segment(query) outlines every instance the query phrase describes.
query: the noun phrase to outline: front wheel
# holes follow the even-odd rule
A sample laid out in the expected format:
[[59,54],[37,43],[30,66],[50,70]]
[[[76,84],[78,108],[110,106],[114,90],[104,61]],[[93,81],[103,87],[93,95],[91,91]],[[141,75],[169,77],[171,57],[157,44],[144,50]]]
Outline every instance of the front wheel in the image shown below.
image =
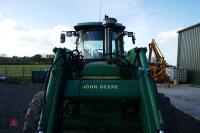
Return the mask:
[[34,96],[30,104],[29,103],[29,107],[25,116],[24,124],[23,129],[23,133],[37,133],[37,130],[38,124],[42,110],[44,101],[44,91],[41,91],[39,92],[35,95]]

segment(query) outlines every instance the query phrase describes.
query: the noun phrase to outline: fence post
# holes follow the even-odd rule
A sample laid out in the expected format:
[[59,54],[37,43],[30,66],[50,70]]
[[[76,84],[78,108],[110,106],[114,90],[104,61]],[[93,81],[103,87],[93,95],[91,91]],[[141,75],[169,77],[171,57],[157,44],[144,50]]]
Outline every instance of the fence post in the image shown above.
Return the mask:
[[7,71],[7,67],[5,67],[5,69],[4,74],[7,75],[8,74]]
[[24,79],[24,72],[25,74],[24,70],[25,72],[25,67],[23,65],[22,70],[22,79]]

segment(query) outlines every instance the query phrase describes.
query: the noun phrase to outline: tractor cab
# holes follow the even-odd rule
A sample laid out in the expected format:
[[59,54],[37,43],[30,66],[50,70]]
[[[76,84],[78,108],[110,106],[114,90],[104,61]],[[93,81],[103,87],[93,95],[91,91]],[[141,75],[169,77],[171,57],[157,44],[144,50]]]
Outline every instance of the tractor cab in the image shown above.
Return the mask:
[[134,32],[130,32],[124,31],[125,27],[121,24],[116,22],[118,21],[114,18],[110,18],[106,15],[105,18],[102,22],[93,22],[79,23],[74,27],[75,31],[62,31],[61,36],[61,43],[65,43],[65,36],[70,37],[74,36],[77,38],[76,41],[76,48],[82,55],[84,60],[93,60],[91,61],[100,60],[105,60],[110,61],[115,59],[119,56],[122,56],[124,52],[123,42],[123,37],[128,34],[128,37],[132,37],[133,43],[135,43],[135,37],[133,33]]

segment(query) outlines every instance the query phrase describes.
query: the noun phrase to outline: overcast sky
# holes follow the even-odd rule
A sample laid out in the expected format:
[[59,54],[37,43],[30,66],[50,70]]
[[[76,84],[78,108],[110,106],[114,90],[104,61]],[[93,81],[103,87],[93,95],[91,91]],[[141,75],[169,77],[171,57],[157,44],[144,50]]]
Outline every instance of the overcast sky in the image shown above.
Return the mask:
[[[102,20],[105,14],[111,17],[116,17],[120,23],[126,26],[126,30],[135,32],[136,36],[136,46],[126,43],[126,49],[130,49],[135,46],[140,47],[147,47],[153,37],[155,38],[160,48],[168,63],[171,64],[176,65],[177,51],[177,30],[187,27],[200,22],[200,8],[199,10],[200,1],[198,0],[145,0],[102,0],[102,5],[101,18],[100,15],[100,6],[101,0],[0,0],[0,54],[5,54],[9,56],[31,56],[38,53],[43,54],[52,54],[52,49],[55,47],[64,47],[72,48],[75,43],[61,45],[59,42],[60,32],[63,30],[72,30],[74,25],[80,22],[97,21]],[[73,40],[69,40],[69,42],[73,42]]]

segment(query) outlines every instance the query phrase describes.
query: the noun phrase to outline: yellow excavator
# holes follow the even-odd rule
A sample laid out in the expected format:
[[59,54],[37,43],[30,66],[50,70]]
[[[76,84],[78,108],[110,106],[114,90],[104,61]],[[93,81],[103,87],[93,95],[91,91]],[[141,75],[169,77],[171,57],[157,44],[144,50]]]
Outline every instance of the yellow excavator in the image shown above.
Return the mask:
[[155,40],[156,39],[152,39],[152,41],[149,45],[149,57],[148,62],[150,66],[150,69],[152,77],[153,78],[155,82],[167,82],[168,84],[168,88],[170,84],[170,78],[167,74],[166,72],[166,68],[169,66],[165,60],[163,55],[158,46]]

